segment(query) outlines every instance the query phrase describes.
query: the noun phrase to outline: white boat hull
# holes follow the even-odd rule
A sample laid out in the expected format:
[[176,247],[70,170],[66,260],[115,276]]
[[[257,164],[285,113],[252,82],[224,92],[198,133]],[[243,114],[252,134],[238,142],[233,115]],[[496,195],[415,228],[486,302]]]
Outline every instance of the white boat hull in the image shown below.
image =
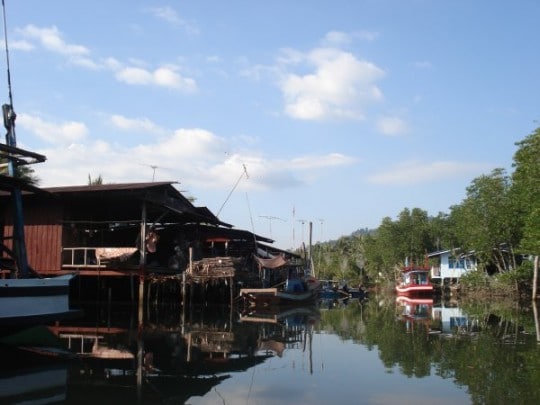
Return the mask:
[[4,327],[9,326],[22,326],[48,323],[53,321],[71,318],[80,314],[81,311],[71,310],[69,300],[70,280],[75,276],[71,275],[64,276],[38,279],[4,279],[0,280],[0,326]]

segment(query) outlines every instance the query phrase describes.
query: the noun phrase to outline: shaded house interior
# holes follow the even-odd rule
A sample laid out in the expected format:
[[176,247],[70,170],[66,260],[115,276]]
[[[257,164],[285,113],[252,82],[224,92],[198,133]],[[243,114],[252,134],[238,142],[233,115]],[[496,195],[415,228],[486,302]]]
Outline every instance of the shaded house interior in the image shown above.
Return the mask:
[[[273,240],[236,228],[221,221],[205,207],[196,207],[174,187],[174,182],[143,183],[91,185],[48,188],[38,193],[24,193],[23,198],[26,247],[30,266],[41,275],[63,274],[76,271],[81,275],[129,275],[138,271],[143,264],[149,271],[161,272],[184,271],[191,253],[192,261],[206,257],[225,256],[246,257],[246,263],[258,247],[275,254],[283,252],[268,245]],[[13,235],[12,209],[7,192],[0,195],[4,235]],[[152,225],[159,236],[157,248],[150,261],[141,245]],[[173,261],[177,256],[183,256],[183,262]]]

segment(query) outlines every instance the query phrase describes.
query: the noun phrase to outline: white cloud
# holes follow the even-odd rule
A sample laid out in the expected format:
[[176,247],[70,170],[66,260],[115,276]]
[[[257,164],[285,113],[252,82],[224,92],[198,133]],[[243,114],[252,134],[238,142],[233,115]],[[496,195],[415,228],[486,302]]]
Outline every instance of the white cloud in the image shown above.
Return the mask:
[[[241,152],[233,151],[236,141],[218,136],[209,131],[198,128],[182,128],[174,131],[163,131],[162,136],[147,143],[128,148],[105,140],[89,138],[86,143],[76,137],[39,152],[47,156],[48,161],[36,167],[36,173],[42,180],[41,186],[85,184],[89,174],[94,177],[101,174],[106,183],[115,183],[149,181],[155,176],[156,181],[180,181],[183,187],[190,189],[213,189],[228,192],[242,174],[245,166],[250,177],[237,186],[239,190],[264,190],[281,189],[301,186],[313,181],[325,171],[320,169],[331,168],[354,163],[354,159],[338,153],[330,153],[318,156],[302,156],[276,160],[247,147],[254,147],[255,143],[243,143]],[[159,130],[159,126],[145,118],[131,119],[119,115],[111,116],[111,121],[116,127],[129,131],[148,130]],[[41,127],[48,127],[50,135],[58,126],[41,124]]]
[[351,40],[351,39],[350,35],[344,32],[338,31],[329,31],[325,36],[323,40],[324,45],[325,44],[335,44],[333,45],[348,44]]
[[[26,39],[35,41],[46,50],[66,56],[72,64],[94,71],[106,69],[113,72],[117,80],[123,83],[131,85],[150,85],[178,90],[188,93],[196,91],[197,87],[196,81],[192,78],[180,75],[178,66],[171,64],[159,66],[152,70],[142,67],[145,63],[137,60],[134,67],[123,63],[114,58],[110,57],[100,60],[90,57],[90,51],[85,46],[66,43],[63,39],[60,31],[55,26],[42,28],[32,25],[28,25],[17,32]],[[30,41],[18,41],[20,48],[27,50],[36,49]]]
[[121,67],[116,73],[117,80],[132,85],[152,85],[176,89],[186,92],[192,92],[196,91],[197,87],[195,80],[191,78],[184,77],[176,72],[177,68],[170,65],[168,66],[160,67],[152,71],[138,67]]
[[142,118],[136,118],[134,119],[125,117],[125,116],[115,114],[110,117],[110,121],[113,126],[123,131],[141,132],[160,135],[165,133],[166,131],[150,120],[146,117]]
[[77,56],[89,54],[89,50],[85,46],[66,43],[62,38],[61,34],[56,26],[41,28],[31,24],[17,31],[24,37],[38,41],[44,48],[50,51],[68,56]]
[[354,163],[356,161],[352,157],[337,153],[330,153],[325,155],[293,158],[291,161],[291,167],[293,168],[306,170],[313,169],[347,165]]
[[408,127],[404,120],[398,117],[388,116],[380,117],[377,121],[376,126],[378,131],[383,134],[392,136],[396,135],[400,135],[405,133],[408,131]]
[[84,123],[72,121],[61,123],[54,123],[48,122],[39,117],[23,113],[18,115],[17,122],[22,128],[36,135],[41,139],[49,143],[56,144],[62,144],[75,142],[84,139],[88,133],[88,129]]
[[281,60],[290,64],[302,61],[312,72],[303,74],[287,73],[280,84],[285,100],[285,110],[288,115],[294,118],[308,120],[341,119],[364,119],[363,108],[368,104],[382,99],[382,93],[376,85],[377,80],[384,76],[384,71],[372,63],[357,59],[353,54],[334,48],[317,48],[299,58],[300,54],[288,51]]
[[162,20],[173,25],[183,28],[185,32],[191,35],[199,34],[199,29],[197,25],[193,22],[185,20],[179,16],[175,9],[169,6],[164,6],[162,7],[155,7],[147,9],[148,12],[153,15],[157,18]]
[[489,165],[478,163],[467,163],[455,161],[435,161],[431,162],[423,161],[409,161],[397,165],[385,171],[374,174],[368,177],[368,181],[375,184],[394,185],[408,186],[414,184],[428,183],[438,181],[438,182],[466,175],[477,175],[489,169]]
[[323,45],[335,45],[333,46],[342,45],[346,45],[351,43],[355,39],[359,39],[363,41],[374,41],[378,36],[377,32],[363,30],[349,33],[340,31],[329,31],[324,37],[322,41]]
[[[13,41],[9,41],[9,47],[10,49],[14,49],[22,51],[30,51],[36,48],[35,47],[31,42],[30,42],[26,40],[11,40]],[[5,42],[6,41],[2,40],[0,41],[2,49],[5,49]]]

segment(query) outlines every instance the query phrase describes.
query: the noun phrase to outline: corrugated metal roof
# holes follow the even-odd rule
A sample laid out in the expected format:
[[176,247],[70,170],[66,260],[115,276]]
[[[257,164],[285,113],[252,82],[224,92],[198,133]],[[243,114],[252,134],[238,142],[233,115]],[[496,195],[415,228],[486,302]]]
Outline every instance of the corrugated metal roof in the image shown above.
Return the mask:
[[[145,199],[144,192],[159,189],[163,189],[167,191],[168,198],[154,202],[175,212],[182,215],[189,215],[193,216],[195,220],[218,224],[228,227],[232,227],[232,225],[221,221],[206,207],[196,207],[178,190],[173,186],[179,182],[167,181],[162,182],[124,183],[117,183],[93,185],[84,185],[53,187],[43,189],[53,194],[72,195],[86,195],[91,196],[98,193],[104,193],[114,195],[118,193],[121,195],[126,192],[132,192],[136,194],[140,194],[143,199]],[[188,210],[179,210],[174,205],[174,199],[181,200]],[[145,196],[150,199],[150,194]]]
[[52,193],[75,193],[86,192],[109,191],[141,190],[142,189],[156,188],[165,186],[169,186],[179,193],[181,193],[172,186],[174,184],[178,184],[178,182],[148,182],[144,183],[115,183],[95,185],[80,185],[72,186],[50,187],[44,189]]

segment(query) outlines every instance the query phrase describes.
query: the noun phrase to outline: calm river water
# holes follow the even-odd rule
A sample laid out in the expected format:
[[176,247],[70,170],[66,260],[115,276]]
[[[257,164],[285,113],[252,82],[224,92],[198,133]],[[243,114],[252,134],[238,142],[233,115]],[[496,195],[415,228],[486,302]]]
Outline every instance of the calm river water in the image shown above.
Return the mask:
[[395,297],[371,297],[367,300],[323,301],[314,306],[289,310],[240,313],[227,307],[194,307],[185,312],[179,307],[147,307],[141,324],[137,307],[96,305],[85,308],[86,319],[45,329],[39,328],[19,338],[18,344],[32,345],[29,339],[39,337],[48,339],[46,346],[67,348],[78,356],[72,359],[59,358],[3,345],[0,375],[0,403],[147,404],[332,404],[341,401],[358,404],[540,404],[540,352],[533,309],[493,303],[396,302]]

